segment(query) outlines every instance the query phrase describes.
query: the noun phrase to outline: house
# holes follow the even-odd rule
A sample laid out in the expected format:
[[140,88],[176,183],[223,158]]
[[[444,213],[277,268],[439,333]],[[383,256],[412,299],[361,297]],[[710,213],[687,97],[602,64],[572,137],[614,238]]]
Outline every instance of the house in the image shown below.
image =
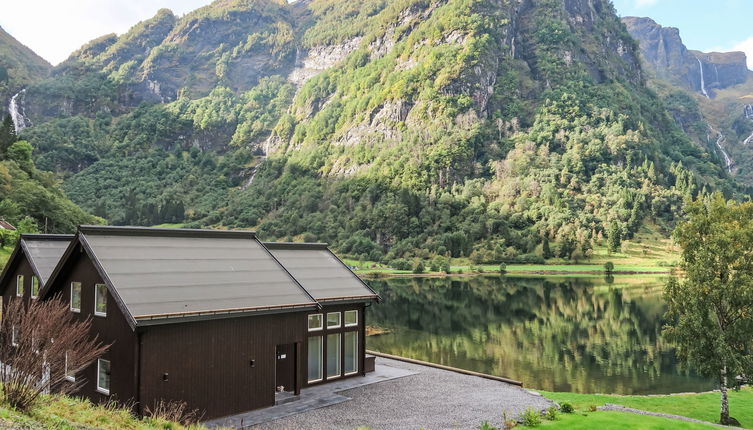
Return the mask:
[[0,219],[0,230],[10,230],[15,231],[16,229],[15,227],[4,219]]
[[[299,393],[302,387],[365,374],[364,324],[366,307],[380,297],[363,283],[323,245],[301,246],[289,244],[262,244],[253,232],[129,227],[81,226],[69,243],[51,274],[38,274],[43,283],[38,298],[62,297],[76,318],[91,318],[91,332],[111,348],[95,363],[70,378],[82,384],[75,394],[99,402],[113,400],[133,402],[136,414],[161,401],[185,401],[190,408],[202,411],[206,420],[275,404],[277,390]],[[14,275],[4,274],[0,282],[6,286]]]
[[2,303],[6,303],[14,297],[21,297],[27,301],[37,297],[42,287],[49,278],[57,264],[73,238],[73,235],[28,234],[22,234],[16,246],[0,276],[0,294],[2,294]]

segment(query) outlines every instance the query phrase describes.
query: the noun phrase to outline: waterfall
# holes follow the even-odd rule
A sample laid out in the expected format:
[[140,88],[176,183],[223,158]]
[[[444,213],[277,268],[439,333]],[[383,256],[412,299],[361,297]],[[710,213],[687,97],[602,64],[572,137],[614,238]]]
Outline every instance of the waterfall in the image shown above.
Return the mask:
[[[744,105],[744,117],[749,120],[753,121],[753,105],[747,104],[748,105]],[[744,145],[748,145],[748,144],[753,142],[753,133],[752,131],[751,135],[744,140]]]
[[703,65],[700,59],[698,57],[697,59],[700,70],[700,78],[701,90],[704,95],[708,98],[710,98],[706,90],[705,85],[704,74]]
[[25,115],[23,104],[23,99],[25,95],[26,89],[23,89],[11,97],[8,109],[14,126],[15,133],[18,134],[31,123]]
[[715,144],[719,150],[723,157],[725,161],[725,168],[727,169],[728,173],[732,173],[732,169],[733,161],[728,154],[724,148],[722,143],[725,143],[726,139],[725,135],[720,132],[716,130],[709,124],[709,130],[713,133],[717,133],[717,139]]

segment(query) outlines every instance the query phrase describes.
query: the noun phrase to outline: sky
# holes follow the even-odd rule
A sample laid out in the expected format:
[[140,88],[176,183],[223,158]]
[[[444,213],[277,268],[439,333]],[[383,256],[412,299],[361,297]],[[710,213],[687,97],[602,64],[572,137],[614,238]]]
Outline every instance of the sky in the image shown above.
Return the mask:
[[[6,0],[3,5],[0,17],[0,26],[16,38],[53,64],[63,61],[71,53],[90,40],[109,33],[122,34],[139,21],[150,18],[161,8],[169,8],[179,16],[210,2],[209,0]],[[663,26],[679,27],[682,39],[688,48],[706,51],[719,51],[742,50],[747,53],[749,68],[753,69],[753,33],[751,0],[612,0],[620,16],[649,16]]]

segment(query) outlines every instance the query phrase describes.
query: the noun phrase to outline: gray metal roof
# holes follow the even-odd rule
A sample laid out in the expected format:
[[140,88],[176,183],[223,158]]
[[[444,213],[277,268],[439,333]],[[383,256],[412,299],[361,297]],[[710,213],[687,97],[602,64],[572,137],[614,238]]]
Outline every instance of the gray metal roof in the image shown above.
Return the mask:
[[39,278],[41,285],[46,283],[60,259],[69,245],[75,235],[57,235],[35,234],[24,234],[21,238],[21,246],[27,256],[34,271]]
[[359,299],[367,298],[377,300],[379,296],[364,283],[340,260],[329,250],[326,244],[316,243],[285,243],[265,242],[264,244],[280,262],[317,301]]
[[120,227],[81,226],[79,232],[80,240],[91,254],[95,264],[114,291],[116,298],[137,322],[151,319],[286,308],[318,306],[316,302],[256,239],[253,232],[204,230],[159,229]]

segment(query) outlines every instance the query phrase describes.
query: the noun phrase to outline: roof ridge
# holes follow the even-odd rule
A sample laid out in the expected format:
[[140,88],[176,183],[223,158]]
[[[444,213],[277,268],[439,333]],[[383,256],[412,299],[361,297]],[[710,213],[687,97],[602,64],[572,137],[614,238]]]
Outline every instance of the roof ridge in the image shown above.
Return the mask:
[[329,249],[329,244],[321,242],[262,242],[264,246],[270,249]]
[[111,235],[134,236],[186,237],[203,238],[225,238],[252,239],[256,238],[256,232],[251,230],[228,230],[206,229],[166,228],[151,227],[131,226],[112,226],[90,225],[81,225],[77,230],[86,235]]

